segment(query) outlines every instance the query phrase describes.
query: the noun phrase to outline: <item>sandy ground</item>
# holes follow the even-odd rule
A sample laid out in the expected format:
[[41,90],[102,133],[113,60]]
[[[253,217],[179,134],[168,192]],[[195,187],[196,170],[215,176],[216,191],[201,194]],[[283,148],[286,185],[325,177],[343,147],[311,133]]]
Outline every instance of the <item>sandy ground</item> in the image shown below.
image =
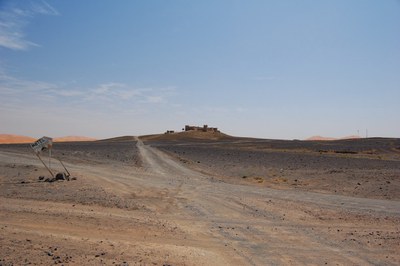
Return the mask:
[[[0,145],[0,265],[46,265],[50,264],[79,265],[400,265],[400,203],[399,199],[400,165],[400,145],[398,140],[375,140],[379,143],[341,142],[330,143],[245,140],[161,142],[155,140],[143,143],[135,138],[127,138],[116,141],[77,143],[56,143],[52,155],[62,159],[77,181],[38,182],[38,175],[50,176],[26,145]],[[62,167],[53,160],[52,169],[61,171]]]

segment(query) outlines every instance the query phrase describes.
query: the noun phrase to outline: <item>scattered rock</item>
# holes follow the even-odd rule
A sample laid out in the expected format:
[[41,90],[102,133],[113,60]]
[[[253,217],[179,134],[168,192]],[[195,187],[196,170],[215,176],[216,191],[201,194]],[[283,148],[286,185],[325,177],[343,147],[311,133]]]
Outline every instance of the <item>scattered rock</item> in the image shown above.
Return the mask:
[[40,181],[42,181],[46,178],[43,176],[39,176],[38,179]]
[[57,173],[55,179],[56,180],[66,180],[66,176],[65,173]]

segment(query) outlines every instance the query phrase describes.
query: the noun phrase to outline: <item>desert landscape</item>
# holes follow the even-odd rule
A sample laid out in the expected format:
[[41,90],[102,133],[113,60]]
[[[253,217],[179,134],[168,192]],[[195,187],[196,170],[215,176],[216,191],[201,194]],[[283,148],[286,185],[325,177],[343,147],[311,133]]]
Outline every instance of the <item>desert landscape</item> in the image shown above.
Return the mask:
[[180,0],[120,1],[0,0],[0,266],[28,265],[195,266],[273,266],[277,265],[400,266],[400,52],[400,1],[184,1]]
[[[0,265],[48,265],[52,264],[73,265],[400,265],[400,139],[377,138],[325,141],[275,140],[231,137],[220,132],[188,132],[142,136],[127,136],[97,141],[61,142],[53,144],[53,157],[61,159],[76,180],[48,182],[43,181],[49,174],[27,144],[0,144]],[[51,167],[54,172],[64,171],[62,166],[52,158]],[[44,153],[44,161],[49,162]]]

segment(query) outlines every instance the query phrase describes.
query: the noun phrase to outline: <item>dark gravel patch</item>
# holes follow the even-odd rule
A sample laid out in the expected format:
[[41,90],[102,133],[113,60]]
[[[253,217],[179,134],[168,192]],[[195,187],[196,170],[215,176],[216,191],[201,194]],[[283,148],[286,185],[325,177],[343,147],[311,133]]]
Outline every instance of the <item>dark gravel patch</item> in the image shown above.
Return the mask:
[[[101,142],[67,142],[53,143],[52,156],[56,158],[70,162],[80,162],[82,161],[100,164],[109,163],[119,163],[137,166],[141,166],[142,163],[139,154],[139,152],[136,146],[136,141],[107,142],[103,141]],[[19,152],[23,154],[33,154],[32,150],[28,144],[0,144],[0,150],[6,151],[9,150],[13,152]]]

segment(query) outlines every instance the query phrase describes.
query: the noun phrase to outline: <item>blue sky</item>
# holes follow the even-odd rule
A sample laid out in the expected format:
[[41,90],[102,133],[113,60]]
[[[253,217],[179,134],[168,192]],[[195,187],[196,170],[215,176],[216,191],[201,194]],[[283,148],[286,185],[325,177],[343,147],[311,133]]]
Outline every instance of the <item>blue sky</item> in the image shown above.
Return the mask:
[[22,1],[0,0],[0,132],[38,137],[45,135],[51,136],[80,135],[102,138],[124,135],[137,135],[163,132],[168,129],[180,130],[185,124],[214,126],[231,135],[286,139],[302,139],[315,135],[338,137],[357,134],[358,129],[363,137],[367,128],[370,136],[400,137],[400,2],[395,0],[279,1],[248,1],[240,0],[220,1],[98,1],[58,0]]

